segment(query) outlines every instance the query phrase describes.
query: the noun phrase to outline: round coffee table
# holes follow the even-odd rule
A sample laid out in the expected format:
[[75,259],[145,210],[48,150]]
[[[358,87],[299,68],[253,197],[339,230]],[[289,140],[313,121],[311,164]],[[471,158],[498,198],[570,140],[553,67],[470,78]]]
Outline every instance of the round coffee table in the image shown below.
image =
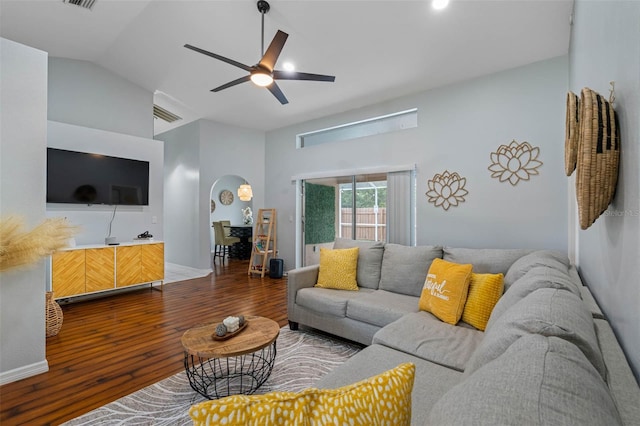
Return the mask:
[[249,316],[245,318],[247,324],[246,328],[236,335],[226,340],[214,340],[215,328],[220,322],[197,325],[184,333],[181,340],[184,350],[184,362],[185,370],[191,386],[194,390],[210,400],[236,394],[252,394],[268,379],[274,364],[276,353],[276,341],[280,329],[278,323],[270,319],[257,316]]

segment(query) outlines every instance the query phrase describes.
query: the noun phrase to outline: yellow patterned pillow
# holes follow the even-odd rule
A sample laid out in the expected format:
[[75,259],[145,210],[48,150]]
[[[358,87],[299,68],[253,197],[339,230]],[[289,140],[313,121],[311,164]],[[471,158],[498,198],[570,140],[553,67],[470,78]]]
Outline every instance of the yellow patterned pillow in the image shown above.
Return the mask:
[[411,421],[411,394],[414,382],[415,368],[414,363],[403,363],[391,370],[370,378],[341,388],[323,390],[311,388],[298,393],[286,392],[275,392],[263,395],[237,395],[215,400],[208,401],[192,406],[189,412],[195,426],[204,425],[253,426],[290,425],[302,426],[307,425],[321,426],[326,425],[386,425],[409,426]]
[[315,287],[348,290],[358,290],[356,277],[359,248],[356,247],[347,249],[333,249],[333,250],[322,248],[320,250],[320,261],[318,279]]
[[461,318],[467,297],[472,271],[472,264],[457,264],[437,258],[433,260],[429,269],[421,295],[419,302],[420,309],[431,313],[443,321],[447,323],[455,325]]
[[478,274],[472,273],[467,300],[464,309],[462,316],[462,320],[467,323],[480,330],[484,331],[492,311],[494,307],[502,295],[504,288],[504,279],[503,274]]

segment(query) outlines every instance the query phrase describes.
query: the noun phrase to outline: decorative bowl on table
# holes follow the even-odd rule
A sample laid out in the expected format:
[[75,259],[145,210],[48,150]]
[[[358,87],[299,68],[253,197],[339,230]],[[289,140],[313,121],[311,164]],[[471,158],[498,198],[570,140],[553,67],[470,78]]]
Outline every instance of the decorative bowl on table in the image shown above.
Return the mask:
[[243,315],[237,316],[230,316],[226,318],[220,323],[216,325],[216,329],[212,336],[214,340],[226,340],[238,334],[246,328],[248,324]]

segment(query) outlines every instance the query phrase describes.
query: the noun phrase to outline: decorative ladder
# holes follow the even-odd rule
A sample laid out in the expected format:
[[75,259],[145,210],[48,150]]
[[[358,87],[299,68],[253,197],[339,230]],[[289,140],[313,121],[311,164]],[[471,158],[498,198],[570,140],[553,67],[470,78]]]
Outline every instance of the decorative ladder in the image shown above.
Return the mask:
[[270,257],[274,257],[277,252],[277,220],[276,209],[259,209],[253,237],[253,241],[250,260],[249,264],[248,275],[255,274],[259,274],[264,278],[265,272],[268,268],[267,261]]

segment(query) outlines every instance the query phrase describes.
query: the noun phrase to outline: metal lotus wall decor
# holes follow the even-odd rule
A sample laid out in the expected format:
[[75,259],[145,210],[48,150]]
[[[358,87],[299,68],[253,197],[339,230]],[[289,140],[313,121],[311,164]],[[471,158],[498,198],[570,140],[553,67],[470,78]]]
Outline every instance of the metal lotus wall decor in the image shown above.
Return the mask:
[[428,186],[429,190],[426,194],[428,202],[432,203],[437,207],[441,207],[446,211],[452,206],[456,206],[465,201],[464,196],[469,193],[465,188],[466,182],[466,178],[462,177],[456,172],[451,173],[446,170],[443,173],[434,175],[432,179],[428,180]]
[[501,145],[496,151],[491,153],[490,156],[492,163],[487,169],[492,172],[491,177],[496,178],[501,182],[507,181],[514,186],[522,180],[528,181],[532,175],[540,174],[537,169],[544,163],[538,160],[540,152],[540,148],[531,146],[527,141],[519,143],[514,140],[508,145]]

